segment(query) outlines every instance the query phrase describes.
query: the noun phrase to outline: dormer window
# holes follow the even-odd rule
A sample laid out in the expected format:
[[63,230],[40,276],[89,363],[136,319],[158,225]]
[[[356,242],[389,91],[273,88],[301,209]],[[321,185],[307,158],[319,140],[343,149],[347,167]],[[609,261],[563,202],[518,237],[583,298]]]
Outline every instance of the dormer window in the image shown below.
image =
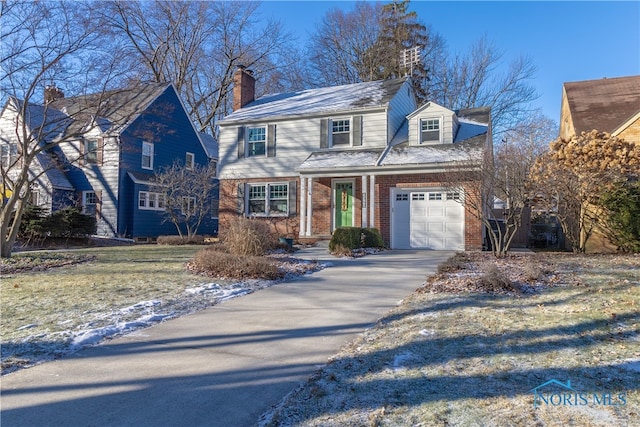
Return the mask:
[[439,118],[433,119],[420,119],[420,143],[436,143],[441,141],[441,122]]

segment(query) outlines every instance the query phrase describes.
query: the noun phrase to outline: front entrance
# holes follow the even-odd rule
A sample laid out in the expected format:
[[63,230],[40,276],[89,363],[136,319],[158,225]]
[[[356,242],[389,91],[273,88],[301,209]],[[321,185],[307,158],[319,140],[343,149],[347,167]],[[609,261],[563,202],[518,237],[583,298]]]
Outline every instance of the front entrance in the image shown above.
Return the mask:
[[345,226],[354,226],[354,211],[353,206],[354,202],[353,191],[354,184],[352,180],[351,182],[334,182],[333,201],[333,208],[334,214],[333,229]]

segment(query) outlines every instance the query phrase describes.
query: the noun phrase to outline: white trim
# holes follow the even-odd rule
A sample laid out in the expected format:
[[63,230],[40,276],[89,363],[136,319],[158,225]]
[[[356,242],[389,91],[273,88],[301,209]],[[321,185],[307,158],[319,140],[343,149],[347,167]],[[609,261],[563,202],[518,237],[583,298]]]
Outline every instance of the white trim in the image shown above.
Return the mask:
[[[354,123],[353,116],[339,116],[337,117],[333,117],[328,120],[327,132],[329,141],[328,142],[328,148],[334,148],[353,147],[353,125]],[[333,123],[336,121],[349,121],[349,144],[342,144],[334,145],[333,140]],[[345,131],[341,133],[346,133]]]
[[362,218],[362,227],[368,227],[368,208],[367,201],[368,197],[367,184],[367,175],[362,175],[362,196],[361,200]]
[[[154,160],[154,156],[155,152],[153,143],[145,141],[142,142],[141,161],[141,168],[147,170],[153,170]],[[150,148],[150,156],[149,154],[150,160],[150,166],[145,166],[143,161],[144,157],[145,146]]]
[[300,219],[299,236],[306,236],[306,208],[307,210],[306,201],[307,192],[306,185],[307,181],[306,178],[300,177]]
[[[246,185],[245,197],[246,215],[248,217],[289,217],[291,210],[291,206],[289,205],[291,186],[288,181],[276,181],[272,182],[248,182]],[[275,186],[277,185],[284,185],[287,189],[287,195],[286,200],[287,206],[286,212],[282,213],[271,213],[269,208],[271,200],[270,193],[271,186]],[[257,187],[260,186],[265,186],[265,192],[264,200],[265,204],[265,213],[253,213],[249,212],[250,206],[250,193],[251,187]],[[285,200],[285,199],[279,198],[273,200]]]
[[617,136],[625,130],[632,124],[636,121],[640,119],[640,111],[637,112],[637,113],[627,120],[626,120],[613,130],[611,133],[612,136]]
[[[312,199],[313,193],[313,178],[309,176],[307,183],[307,218],[306,235],[311,237],[312,233],[312,223],[313,203]],[[305,179],[302,176],[301,179]]]

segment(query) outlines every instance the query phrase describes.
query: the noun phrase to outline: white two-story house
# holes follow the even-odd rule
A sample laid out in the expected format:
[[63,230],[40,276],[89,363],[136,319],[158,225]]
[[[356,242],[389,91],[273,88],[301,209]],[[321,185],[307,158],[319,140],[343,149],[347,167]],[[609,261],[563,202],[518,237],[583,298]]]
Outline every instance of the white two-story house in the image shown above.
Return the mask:
[[403,78],[269,95],[255,99],[255,77],[251,71],[240,67],[234,75],[234,111],[219,122],[220,227],[234,215],[243,215],[270,222],[279,235],[302,241],[328,239],[336,228],[343,226],[374,227],[379,229],[387,245],[393,248],[421,248],[450,250],[481,249],[484,231],[477,216],[464,207],[465,195],[451,187],[443,177],[453,171],[458,163],[480,167],[492,149],[489,107],[455,112],[430,102],[417,109],[413,88],[409,79]]

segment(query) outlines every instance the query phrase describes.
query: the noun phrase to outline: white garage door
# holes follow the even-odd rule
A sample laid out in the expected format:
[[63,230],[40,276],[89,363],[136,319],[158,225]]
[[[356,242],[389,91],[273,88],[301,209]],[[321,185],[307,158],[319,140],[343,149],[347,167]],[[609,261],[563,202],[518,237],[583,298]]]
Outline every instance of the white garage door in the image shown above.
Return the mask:
[[464,209],[458,193],[433,190],[423,191],[394,189],[392,212],[392,247],[398,249],[421,248],[437,250],[464,250]]

